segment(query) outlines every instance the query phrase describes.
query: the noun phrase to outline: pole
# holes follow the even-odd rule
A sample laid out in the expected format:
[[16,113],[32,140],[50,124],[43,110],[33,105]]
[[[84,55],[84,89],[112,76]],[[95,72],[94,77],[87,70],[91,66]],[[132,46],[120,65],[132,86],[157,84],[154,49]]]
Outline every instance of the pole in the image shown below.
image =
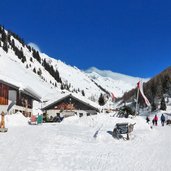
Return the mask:
[[138,104],[139,92],[139,90],[140,92],[139,87],[136,88],[138,88],[137,93],[136,106],[135,113],[135,117],[137,115],[138,111]]

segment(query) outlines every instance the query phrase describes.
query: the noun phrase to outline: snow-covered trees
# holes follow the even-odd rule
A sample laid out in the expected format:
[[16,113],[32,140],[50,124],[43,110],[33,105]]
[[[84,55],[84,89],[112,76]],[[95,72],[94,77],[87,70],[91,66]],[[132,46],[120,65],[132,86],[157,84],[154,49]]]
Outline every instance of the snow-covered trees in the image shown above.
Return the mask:
[[41,58],[39,54],[39,52],[34,49],[33,50],[33,56],[40,64],[41,62]]
[[[146,83],[144,85],[144,93],[150,102],[152,106],[152,111],[156,110],[158,107],[160,103],[160,101],[158,100],[162,99],[164,95],[171,97],[171,67],[168,67],[168,68],[156,76],[151,79]],[[121,98],[125,101],[130,101],[135,98],[137,89],[133,89],[130,91],[125,93],[123,97]],[[144,106],[144,100],[140,94],[139,98],[139,102],[141,106]],[[162,106],[163,104],[165,102],[162,102]],[[161,107],[164,108],[166,107]]]
[[42,63],[42,64],[47,71],[52,75],[57,82],[62,83],[62,81],[60,77],[59,73],[57,69],[55,71],[52,65],[50,65],[47,61],[46,63],[46,59],[44,59]]
[[166,108],[165,98],[163,97],[162,97],[160,107],[161,110],[166,110],[167,106]]

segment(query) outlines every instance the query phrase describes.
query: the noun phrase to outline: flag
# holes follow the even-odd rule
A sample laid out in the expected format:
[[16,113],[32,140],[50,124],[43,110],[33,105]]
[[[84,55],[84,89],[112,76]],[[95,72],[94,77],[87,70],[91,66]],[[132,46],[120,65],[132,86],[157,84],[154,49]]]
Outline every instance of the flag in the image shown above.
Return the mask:
[[151,106],[150,102],[149,101],[145,95],[143,91],[143,83],[144,82],[140,81],[137,83],[137,87],[139,90],[147,106]]
[[111,92],[111,98],[113,102],[115,99],[114,93]]

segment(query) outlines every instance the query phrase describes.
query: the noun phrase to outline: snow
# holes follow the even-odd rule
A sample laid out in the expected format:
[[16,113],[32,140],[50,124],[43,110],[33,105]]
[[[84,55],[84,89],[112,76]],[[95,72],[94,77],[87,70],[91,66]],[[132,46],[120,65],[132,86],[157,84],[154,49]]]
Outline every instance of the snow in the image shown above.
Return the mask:
[[27,126],[28,124],[28,122],[29,118],[24,117],[22,113],[18,112],[16,114],[10,115],[6,115],[5,118],[6,127],[13,127],[18,126],[16,127],[21,126]]
[[[33,126],[26,124],[26,118],[24,119],[19,112],[17,115],[8,115],[7,123],[8,127],[8,133],[1,133],[0,140],[0,150],[2,155],[0,155],[0,170],[9,171],[14,169],[19,171],[23,170],[30,171],[57,171],[111,171],[115,170],[124,171],[140,170],[145,171],[149,170],[151,171],[170,170],[171,152],[170,144],[171,144],[170,126],[161,127],[161,125],[151,128],[146,122],[144,118],[140,116],[135,118],[128,118],[128,119],[112,117],[113,114],[100,114],[92,116],[79,117],[75,116],[67,118],[62,123],[46,123],[39,125]],[[130,140],[128,141],[122,139],[118,140],[113,138],[111,135],[111,131],[113,131],[114,125],[119,122],[136,123],[134,130],[130,136]],[[98,131],[96,138],[93,136]]]
[[94,67],[91,68],[85,71],[89,77],[90,78],[94,80],[97,84],[102,86],[104,88],[110,92],[112,92],[115,96],[116,97],[122,97],[125,92],[130,90],[136,87],[137,82],[141,80],[144,82],[146,82],[149,80],[148,78],[144,79],[138,77],[134,77],[118,73],[113,72],[108,70],[100,70]]

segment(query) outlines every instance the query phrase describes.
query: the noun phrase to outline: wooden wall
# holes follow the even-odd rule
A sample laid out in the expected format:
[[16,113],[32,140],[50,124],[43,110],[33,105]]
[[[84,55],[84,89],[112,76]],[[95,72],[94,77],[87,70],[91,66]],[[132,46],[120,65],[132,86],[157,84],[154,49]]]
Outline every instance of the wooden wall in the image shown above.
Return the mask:
[[8,105],[8,93],[9,87],[8,86],[1,83],[0,84],[0,105]]
[[47,110],[52,109],[61,110],[59,109],[66,110],[97,110],[92,107],[76,99],[69,96],[70,97],[67,97],[64,99],[60,101],[55,104],[53,104],[46,109]]
[[9,90],[15,90],[17,91],[16,104],[16,105],[28,108],[32,108],[33,106],[33,99],[29,96],[20,92],[17,90],[2,83],[0,83],[0,105],[8,105],[9,94]]
[[22,93],[18,93],[17,104],[17,105],[22,106],[28,108],[32,108],[33,106],[33,99],[29,96]]

